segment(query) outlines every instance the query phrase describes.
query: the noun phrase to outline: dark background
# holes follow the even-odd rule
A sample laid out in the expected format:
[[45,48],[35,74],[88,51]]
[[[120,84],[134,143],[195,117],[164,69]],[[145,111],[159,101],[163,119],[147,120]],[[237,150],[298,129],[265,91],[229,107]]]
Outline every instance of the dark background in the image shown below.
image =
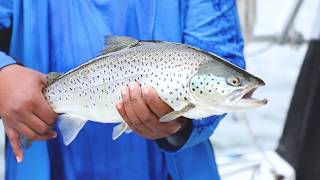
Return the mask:
[[6,29],[0,30],[0,51],[4,51],[4,52],[8,53],[9,49],[10,40],[11,34],[12,29],[10,28],[8,29]]

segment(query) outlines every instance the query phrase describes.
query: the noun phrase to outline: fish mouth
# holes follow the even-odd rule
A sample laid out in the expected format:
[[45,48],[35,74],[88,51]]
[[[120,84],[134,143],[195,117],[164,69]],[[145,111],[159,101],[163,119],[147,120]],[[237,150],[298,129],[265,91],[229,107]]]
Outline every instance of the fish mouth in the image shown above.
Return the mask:
[[258,85],[251,87],[245,89],[243,93],[240,94],[240,101],[238,103],[244,104],[248,104],[260,106],[264,105],[268,103],[268,100],[266,99],[259,99],[252,97],[257,89],[260,87],[264,86],[264,84],[260,85]]

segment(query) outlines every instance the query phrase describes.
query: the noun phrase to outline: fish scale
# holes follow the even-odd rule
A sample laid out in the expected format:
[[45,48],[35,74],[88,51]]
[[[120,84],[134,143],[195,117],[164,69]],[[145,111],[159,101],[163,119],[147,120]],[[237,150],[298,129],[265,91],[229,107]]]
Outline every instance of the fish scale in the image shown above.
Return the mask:
[[139,41],[130,37],[118,36],[106,37],[106,47],[100,55],[77,67],[64,74],[48,73],[48,86],[44,90],[44,95],[54,111],[60,115],[58,125],[66,145],[70,144],[88,120],[105,123],[111,123],[120,122],[118,126],[114,127],[112,138],[116,139],[124,132],[129,132],[130,130],[117,111],[114,104],[121,99],[120,91],[123,86],[127,86],[131,82],[135,81],[143,85],[152,86],[162,100],[175,110],[160,118],[160,122],[167,122],[182,116],[192,119],[201,119],[209,116],[222,114],[228,112],[239,111],[258,107],[267,103],[266,99],[261,100],[250,97],[255,89],[264,85],[262,80],[243,70],[231,64],[218,56],[187,45],[175,43],[156,41]]

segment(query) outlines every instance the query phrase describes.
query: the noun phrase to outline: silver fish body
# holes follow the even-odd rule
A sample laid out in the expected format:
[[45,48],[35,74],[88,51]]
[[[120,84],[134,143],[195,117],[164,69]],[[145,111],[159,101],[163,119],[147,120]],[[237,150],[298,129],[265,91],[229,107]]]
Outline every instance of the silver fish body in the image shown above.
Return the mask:
[[58,125],[62,133],[65,144],[70,144],[87,120],[105,123],[111,123],[122,122],[122,124],[115,128],[114,139],[127,129],[116,109],[115,104],[120,98],[120,89],[130,83],[128,82],[136,81],[142,85],[148,85],[154,88],[162,100],[175,110],[164,117],[160,121],[169,121],[181,116],[193,119],[199,119],[213,115],[217,115],[232,111],[245,110],[249,108],[254,108],[266,104],[266,100],[258,100],[251,97],[251,95],[256,88],[265,85],[262,80],[212,54],[203,51],[193,47],[175,43],[152,41],[138,41],[132,38],[126,37],[109,37],[106,41],[107,47],[103,54],[72,70],[60,76],[50,80],[48,87],[44,90],[44,94],[47,100],[55,112],[59,113],[62,117]]

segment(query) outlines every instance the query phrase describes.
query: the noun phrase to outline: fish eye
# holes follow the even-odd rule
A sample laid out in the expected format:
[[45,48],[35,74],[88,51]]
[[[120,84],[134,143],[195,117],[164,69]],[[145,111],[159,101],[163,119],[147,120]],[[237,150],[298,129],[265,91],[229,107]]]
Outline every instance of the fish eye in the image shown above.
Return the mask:
[[231,77],[227,79],[227,83],[232,86],[236,86],[234,87],[240,86],[241,82],[240,83],[240,78],[238,77],[233,77],[235,76]]

